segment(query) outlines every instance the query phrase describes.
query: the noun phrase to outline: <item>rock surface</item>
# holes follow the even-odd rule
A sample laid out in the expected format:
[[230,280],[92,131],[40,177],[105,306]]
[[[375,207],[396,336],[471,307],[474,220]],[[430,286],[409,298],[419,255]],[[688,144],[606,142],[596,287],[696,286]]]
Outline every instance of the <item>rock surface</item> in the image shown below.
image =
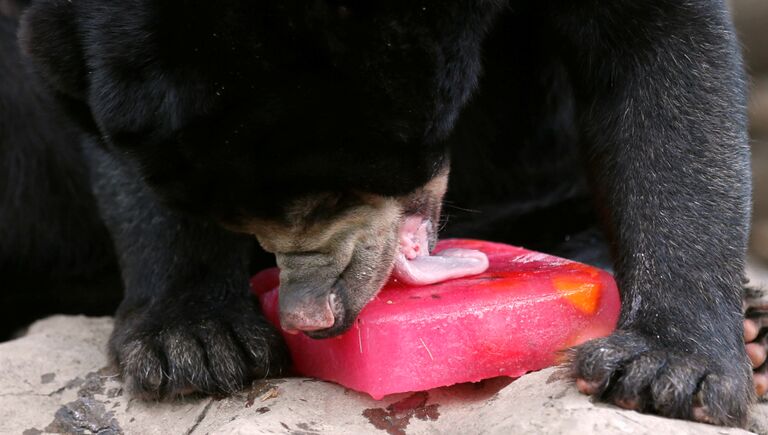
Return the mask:
[[[330,383],[304,378],[275,379],[257,382],[244,392],[228,399],[196,398],[170,403],[143,402],[131,399],[115,376],[106,368],[105,345],[112,324],[111,319],[57,316],[34,323],[26,336],[0,345],[0,432],[30,435],[44,433],[96,433],[104,435],[123,433],[160,434],[199,434],[210,433],[233,434],[287,433],[296,434],[332,433],[411,434],[433,433],[596,434],[740,434],[749,432],[655,417],[592,402],[565,381],[550,380],[553,369],[530,374],[512,382],[504,378],[492,379],[479,384],[466,384],[419,393],[394,395],[379,401]],[[755,405],[750,430],[768,434],[768,405]]]

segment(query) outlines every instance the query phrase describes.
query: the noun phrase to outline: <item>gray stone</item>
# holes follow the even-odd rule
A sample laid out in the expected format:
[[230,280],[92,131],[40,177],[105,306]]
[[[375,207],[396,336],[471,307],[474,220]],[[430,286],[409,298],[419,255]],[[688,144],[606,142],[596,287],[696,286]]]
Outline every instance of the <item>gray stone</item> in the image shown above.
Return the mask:
[[[624,434],[740,434],[746,431],[660,418],[593,402],[564,380],[550,380],[553,369],[532,373],[512,382],[502,377],[477,384],[465,384],[418,393],[393,395],[381,401],[330,383],[304,378],[275,379],[256,382],[244,392],[228,399],[187,399],[171,403],[144,402],[130,398],[113,373],[106,369],[105,345],[111,326],[110,318],[93,318],[56,316],[35,323],[26,336],[0,345],[0,433],[29,433],[169,434],[180,433],[255,434],[278,433],[307,434],[321,433],[378,434],[486,433],[493,434]],[[756,405],[750,429],[768,434],[768,405]]]

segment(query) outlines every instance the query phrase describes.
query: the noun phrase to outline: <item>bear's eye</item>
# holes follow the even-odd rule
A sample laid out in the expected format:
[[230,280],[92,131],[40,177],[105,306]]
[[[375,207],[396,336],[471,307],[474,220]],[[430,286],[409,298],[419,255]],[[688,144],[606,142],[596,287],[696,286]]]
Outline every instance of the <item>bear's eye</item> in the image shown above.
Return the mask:
[[359,18],[365,16],[370,16],[374,9],[378,9],[375,0],[325,0],[330,11],[335,11],[336,16],[340,19],[347,19],[353,17]]

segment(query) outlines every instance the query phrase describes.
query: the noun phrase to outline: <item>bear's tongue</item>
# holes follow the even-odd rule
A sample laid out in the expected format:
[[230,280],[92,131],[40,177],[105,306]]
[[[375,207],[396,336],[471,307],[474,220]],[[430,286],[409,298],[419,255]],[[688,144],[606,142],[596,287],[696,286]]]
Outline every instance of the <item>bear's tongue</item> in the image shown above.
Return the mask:
[[[429,254],[429,238],[431,222],[423,217],[406,217],[399,234],[399,245],[392,274],[395,278],[409,285],[427,285],[451,279],[482,273],[488,268],[489,262],[485,254],[477,250],[463,249],[446,249],[435,255]],[[294,333],[321,330],[333,326],[335,319],[332,308],[334,294],[317,298],[303,296],[287,298],[284,289],[280,289],[280,320],[285,332]],[[297,304],[286,306],[287,301],[299,302]]]
[[440,282],[445,280],[483,273],[488,267],[488,260],[485,254],[477,250],[463,249],[446,249],[435,255],[429,255],[429,228],[431,224],[429,220],[415,216],[408,216],[405,220],[400,230],[399,239],[399,247],[394,267],[393,274],[397,279],[411,285],[425,285]]

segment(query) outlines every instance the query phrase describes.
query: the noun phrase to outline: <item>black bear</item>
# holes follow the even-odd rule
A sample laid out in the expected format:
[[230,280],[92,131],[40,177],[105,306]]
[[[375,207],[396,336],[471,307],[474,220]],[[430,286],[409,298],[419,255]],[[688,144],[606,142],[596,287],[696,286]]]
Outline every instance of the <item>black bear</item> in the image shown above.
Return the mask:
[[[23,59],[13,47],[20,3],[4,0],[0,97],[3,109],[2,130],[2,166],[7,172],[0,201],[0,220],[8,236],[0,239],[0,269],[17,284],[64,275],[90,296],[93,283],[110,283],[119,266],[124,291],[109,349],[128,387],[138,396],[160,398],[195,392],[219,394],[233,393],[254,377],[279,374],[288,359],[277,333],[266,324],[248,291],[248,277],[272,254],[282,269],[281,318],[293,328],[320,339],[342,333],[397,265],[395,257],[403,236],[428,249],[441,234],[506,241],[600,264],[611,257],[623,300],[618,332],[573,350],[568,370],[583,392],[628,408],[717,424],[743,425],[753,394],[750,367],[743,344],[741,296],[750,207],[750,181],[745,110],[745,81],[738,47],[724,0],[563,0],[537,1],[468,0],[156,1],[38,0],[26,9],[17,28]],[[68,119],[57,118],[53,103]],[[23,294],[11,287],[3,294]]]

